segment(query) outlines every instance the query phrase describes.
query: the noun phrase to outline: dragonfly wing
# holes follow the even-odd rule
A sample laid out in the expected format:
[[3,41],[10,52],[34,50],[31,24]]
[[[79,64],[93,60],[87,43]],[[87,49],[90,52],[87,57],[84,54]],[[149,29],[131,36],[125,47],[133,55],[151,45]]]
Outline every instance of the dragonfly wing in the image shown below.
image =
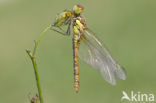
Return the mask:
[[94,34],[88,29],[84,31],[84,33],[81,37],[82,39],[80,44],[79,55],[82,60],[91,66],[99,71],[106,81],[112,84],[113,85],[117,84],[116,83],[116,78],[119,78],[125,80],[126,78],[126,74],[124,68],[123,68],[115,61],[106,48]]

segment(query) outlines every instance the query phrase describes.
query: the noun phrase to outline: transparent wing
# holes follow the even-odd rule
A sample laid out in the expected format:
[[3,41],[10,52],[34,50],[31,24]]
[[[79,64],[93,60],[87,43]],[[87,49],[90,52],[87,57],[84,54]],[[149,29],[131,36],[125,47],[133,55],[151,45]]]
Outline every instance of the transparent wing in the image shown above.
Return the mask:
[[79,57],[85,62],[91,66],[99,71],[106,81],[113,85],[117,84],[116,83],[116,78],[119,78],[125,80],[126,78],[126,74],[124,68],[123,68],[115,61],[106,48],[92,32],[88,29],[86,29],[81,37],[80,47],[79,52]]

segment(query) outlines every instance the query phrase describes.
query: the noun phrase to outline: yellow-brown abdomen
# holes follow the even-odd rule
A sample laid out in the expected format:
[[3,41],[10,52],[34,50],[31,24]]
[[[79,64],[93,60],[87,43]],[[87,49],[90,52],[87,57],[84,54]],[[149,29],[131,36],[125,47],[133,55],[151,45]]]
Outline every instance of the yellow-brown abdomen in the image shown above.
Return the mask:
[[79,69],[78,58],[75,54],[74,63],[74,87],[76,92],[78,92],[79,88]]
[[[74,61],[74,87],[76,92],[78,92],[79,88],[79,65],[78,61],[79,57],[78,58],[79,54],[79,45],[80,41],[75,38],[73,38],[73,55],[74,59],[73,57]],[[75,34],[75,36],[76,36],[76,35]]]

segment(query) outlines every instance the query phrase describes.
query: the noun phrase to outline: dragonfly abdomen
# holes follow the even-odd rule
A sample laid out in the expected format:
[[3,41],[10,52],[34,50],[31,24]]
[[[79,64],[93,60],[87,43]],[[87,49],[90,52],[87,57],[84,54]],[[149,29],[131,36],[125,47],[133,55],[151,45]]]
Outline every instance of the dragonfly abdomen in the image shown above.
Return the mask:
[[79,60],[78,62],[79,56],[79,50],[80,40],[77,40],[76,35],[75,35],[73,39],[73,55],[74,59],[73,57],[74,61],[74,87],[76,92],[78,92],[79,88]]
[[[73,23],[74,36],[73,37],[73,44],[74,58],[74,87],[76,92],[78,92],[79,88],[79,60],[78,62],[79,56],[79,50],[80,40],[84,26],[84,24],[83,23],[85,23],[84,18],[83,20],[80,18],[82,17],[76,17],[74,22]],[[81,19],[82,21],[84,22],[82,23],[81,24]]]

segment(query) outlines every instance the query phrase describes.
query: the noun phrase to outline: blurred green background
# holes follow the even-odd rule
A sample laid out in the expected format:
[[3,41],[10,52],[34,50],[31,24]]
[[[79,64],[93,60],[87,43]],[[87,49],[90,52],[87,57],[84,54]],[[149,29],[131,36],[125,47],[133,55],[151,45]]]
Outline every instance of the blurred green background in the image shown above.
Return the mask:
[[0,103],[29,103],[28,94],[32,96],[35,90],[35,85],[36,85],[31,61],[25,51],[28,48],[33,49],[33,42],[48,25],[52,23],[55,19],[56,14],[65,9],[71,9],[76,4],[82,4],[85,8],[84,14],[88,26],[107,46],[112,55],[117,59],[117,61],[125,67],[127,72],[127,78],[125,81],[119,80],[116,86],[112,86],[105,81],[97,71],[93,69],[80,60],[80,90],[78,94],[75,93],[73,85],[73,74],[72,39],[72,35],[69,37],[63,36],[50,30],[41,42],[37,53],[37,57],[41,82],[45,103],[121,103],[122,91],[126,91],[130,95],[130,91],[145,93],[152,93],[156,95],[156,22],[156,0],[37,0],[0,0]]

